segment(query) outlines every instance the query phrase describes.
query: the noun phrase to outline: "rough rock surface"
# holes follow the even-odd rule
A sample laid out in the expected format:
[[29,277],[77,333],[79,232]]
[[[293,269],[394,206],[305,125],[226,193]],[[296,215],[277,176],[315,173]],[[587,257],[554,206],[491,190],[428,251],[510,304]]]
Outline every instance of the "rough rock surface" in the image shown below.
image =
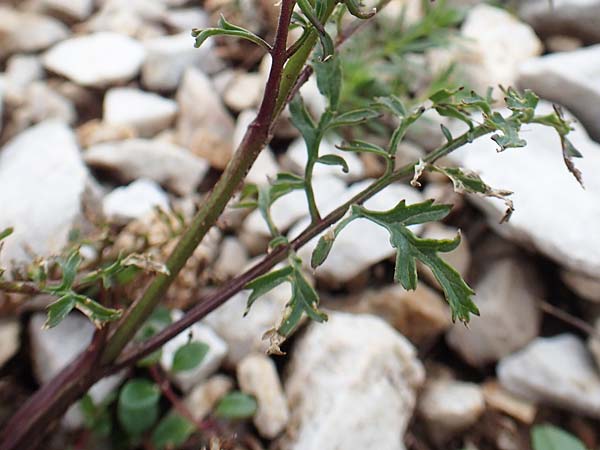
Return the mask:
[[356,450],[361,449],[404,450],[403,434],[410,419],[416,402],[415,390],[422,384],[424,377],[423,367],[416,357],[415,350],[409,342],[380,319],[369,315],[352,315],[344,313],[330,313],[327,325],[311,323],[294,348],[288,370],[289,376],[284,384],[292,415],[280,448],[286,450]]
[[[189,67],[195,67],[206,73],[214,73],[223,65],[215,54],[212,43],[208,40],[199,48],[194,48],[194,38],[187,32],[175,35],[157,37],[143,41],[146,52],[146,57],[142,67],[142,84],[148,89],[160,91],[170,91],[177,88],[185,71]],[[193,27],[199,27],[196,23]]]
[[116,83],[126,82],[137,75],[145,58],[145,50],[141,44],[131,38],[115,33],[102,32],[73,38],[64,41],[54,46],[45,54],[43,59],[45,67],[49,70],[64,76],[77,83],[84,86],[101,87]]
[[270,358],[262,354],[255,353],[245,357],[237,366],[237,378],[242,391],[255,397],[258,404],[258,409],[253,419],[255,425],[262,436],[268,439],[273,439],[284,429],[289,418],[289,412],[286,398],[284,394],[275,364]]
[[463,430],[475,424],[485,410],[485,402],[482,390],[477,384],[443,379],[427,382],[418,402],[418,411],[425,421],[431,436],[438,442],[442,442],[451,437],[453,433]]
[[588,44],[600,43],[600,0],[554,0],[551,8],[545,0],[525,0],[518,3],[519,7],[518,12],[520,17],[531,25],[540,36],[565,35],[578,37]]
[[180,115],[177,124],[177,140],[179,144],[189,149],[195,154],[207,159],[215,168],[224,169],[232,154],[232,139],[234,128],[234,121],[225,109],[210,80],[206,75],[198,70],[190,68],[186,70],[176,96],[180,110]]
[[[600,142],[600,124],[598,120],[600,113],[600,44],[570,52],[556,53],[529,60],[523,63],[519,68],[518,87],[530,89],[543,98],[564,106],[570,110],[584,126],[591,137]],[[600,2],[598,2],[598,14],[600,14]]]
[[[527,147],[520,149],[510,149],[498,154],[496,144],[488,138],[479,139],[452,154],[452,159],[460,165],[479,173],[485,182],[495,188],[513,191],[512,197],[516,210],[507,224],[497,225],[505,210],[503,202],[496,199],[474,199],[488,214],[490,223],[499,234],[527,245],[532,245],[545,254],[567,268],[594,276],[600,272],[600,235],[597,231],[600,223],[600,179],[596,175],[600,170],[600,145],[590,139],[580,125],[574,124],[575,129],[568,137],[584,157],[574,161],[583,175],[583,179],[586,189],[582,188],[568,171],[563,161],[559,140],[554,130],[540,125],[531,125],[523,127],[523,136],[527,141]],[[544,114],[551,111],[551,105],[541,103],[537,114]],[[560,205],[560,214],[556,214],[556,205]]]
[[156,141],[137,139],[133,139],[119,142],[100,144],[89,148],[84,155],[85,161],[92,166],[113,171],[124,181],[130,181],[143,177],[151,179],[170,188],[175,192],[184,195],[192,193],[196,188],[208,170],[208,163],[185,149],[172,144]]
[[220,398],[227,394],[232,389],[234,384],[232,379],[224,375],[214,375],[207,380],[194,387],[192,391],[184,397],[184,403],[195,419],[199,421],[203,419],[214,409]]
[[69,31],[67,27],[56,19],[33,13],[20,12],[7,6],[0,6],[0,59],[13,53],[24,52],[33,52],[43,50],[56,43],[68,37]]
[[508,390],[527,399],[588,415],[596,418],[600,418],[600,376],[584,344],[578,337],[568,334],[564,334],[549,338],[538,338],[524,349],[503,359],[497,367],[497,372],[500,383]]
[[110,125],[132,127],[140,137],[150,137],[168,128],[174,120],[178,109],[175,101],[160,96],[155,94],[131,88],[113,88],[106,93],[103,106],[103,120]]
[[20,332],[21,328],[20,323],[16,320],[10,319],[0,320],[0,368],[18,352],[20,345]]
[[169,210],[169,199],[167,195],[156,182],[148,179],[140,178],[133,182],[127,186],[116,188],[104,197],[103,202],[103,212],[110,219],[127,221],[133,219],[140,218],[150,213],[157,207],[165,211]]
[[492,263],[487,269],[482,278],[473,286],[476,293],[473,299],[480,311],[481,315],[472,317],[467,328],[462,324],[455,324],[447,334],[447,343],[471,365],[480,366],[493,362],[525,346],[538,335],[541,318],[537,303],[543,294],[541,282],[534,268],[525,261],[507,258]]
[[80,156],[74,133],[63,122],[47,121],[30,128],[10,141],[0,153],[0,229],[14,227],[14,233],[4,241],[3,250],[0,254],[0,266],[9,267],[10,260],[28,261],[32,252],[41,256],[59,252],[66,243],[69,231],[81,211],[81,197],[84,192],[88,178],[88,172]]

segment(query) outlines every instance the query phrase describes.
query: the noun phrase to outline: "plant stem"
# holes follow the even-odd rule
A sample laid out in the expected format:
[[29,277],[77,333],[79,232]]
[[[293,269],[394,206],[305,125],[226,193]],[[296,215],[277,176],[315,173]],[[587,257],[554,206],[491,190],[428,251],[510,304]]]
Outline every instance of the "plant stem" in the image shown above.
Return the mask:
[[[289,251],[295,251],[323,232],[330,226],[342,219],[351,205],[362,203],[379,192],[392,183],[411,176],[414,172],[417,161],[378,179],[351,199],[317,222],[311,224],[288,246],[278,246],[254,266],[229,282],[210,295],[198,301],[197,305],[187,312],[183,318],[167,327],[160,332],[130,351],[126,353],[117,361],[113,370],[117,371],[150,354],[172,338],[182,332],[228,300],[232,296],[243,290],[247,283],[259,276],[265,274],[277,264],[287,257]],[[493,131],[485,125],[481,125],[462,135],[431,153],[422,160],[431,163],[473,140]]]
[[272,52],[272,64],[262,103],[256,117],[249,127],[240,145],[208,198],[204,203],[179,241],[166,263],[170,275],[157,275],[148,286],[141,298],[137,300],[127,312],[110,338],[100,361],[105,364],[115,360],[122,350],[164,296],[168,288],[206,234],[214,225],[261,151],[268,142],[273,119],[277,114],[276,110],[285,63],[287,38],[294,4],[294,0],[282,0],[278,27]]

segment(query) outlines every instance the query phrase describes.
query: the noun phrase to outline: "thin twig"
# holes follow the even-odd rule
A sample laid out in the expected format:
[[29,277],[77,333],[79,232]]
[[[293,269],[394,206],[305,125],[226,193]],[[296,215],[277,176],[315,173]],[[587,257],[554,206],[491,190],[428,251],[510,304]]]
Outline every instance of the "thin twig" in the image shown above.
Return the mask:
[[549,303],[545,301],[540,301],[539,304],[540,309],[550,315],[580,330],[586,334],[595,338],[600,339],[600,334],[593,326],[581,319]]

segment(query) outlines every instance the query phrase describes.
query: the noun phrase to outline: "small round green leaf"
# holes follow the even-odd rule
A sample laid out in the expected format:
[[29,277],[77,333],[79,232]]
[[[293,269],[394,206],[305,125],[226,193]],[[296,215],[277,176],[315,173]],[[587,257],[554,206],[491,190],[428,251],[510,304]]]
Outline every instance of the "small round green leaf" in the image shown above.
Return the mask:
[[551,425],[541,425],[533,428],[531,435],[532,439],[532,446],[534,450],[587,450],[584,444],[574,436],[561,429]]
[[231,419],[246,419],[251,417],[256,413],[257,407],[257,403],[254,397],[250,396],[239,391],[233,391],[222,398],[216,408],[215,415],[222,418]]
[[120,392],[118,403],[117,413],[120,424],[127,433],[134,436],[142,433],[148,429],[154,424],[158,417],[158,402],[160,398],[160,391],[157,385],[145,379],[132,379],[125,384]]
[[161,420],[152,434],[152,440],[155,449],[160,450],[167,448],[176,448],[185,443],[189,437],[195,430],[195,425],[185,418],[175,412],[171,412]]
[[189,342],[178,349],[175,353],[171,370],[174,372],[180,372],[193,369],[199,365],[208,353],[209,347],[205,342]]

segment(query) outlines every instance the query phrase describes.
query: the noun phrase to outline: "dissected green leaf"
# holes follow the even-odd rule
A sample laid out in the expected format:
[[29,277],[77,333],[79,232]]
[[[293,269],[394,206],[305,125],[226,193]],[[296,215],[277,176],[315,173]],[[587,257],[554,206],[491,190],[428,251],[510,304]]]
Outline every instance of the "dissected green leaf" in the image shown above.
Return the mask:
[[159,413],[158,403],[160,398],[160,390],[157,385],[143,378],[136,378],[130,380],[121,388],[118,401],[117,410],[117,416],[120,423],[124,430],[129,434],[133,436],[139,435],[150,428],[157,420]]
[[495,112],[486,118],[485,123],[488,125],[501,132],[502,134],[495,133],[491,138],[499,145],[501,152],[507,148],[517,148],[526,146],[527,142],[519,137],[519,132],[521,125],[519,121],[512,117],[505,118],[499,112]]
[[171,371],[175,373],[190,370],[195,368],[203,361],[209,350],[208,344],[196,341],[194,342],[190,342],[178,348],[174,356]]
[[438,252],[450,252],[460,244],[460,236],[452,240],[423,239],[416,236],[407,226],[439,220],[447,215],[451,207],[447,205],[434,205],[432,199],[425,202],[408,206],[402,201],[392,209],[381,212],[369,210],[361,206],[353,206],[352,215],[356,218],[362,217],[372,221],[382,226],[388,230],[392,246],[397,249],[396,267],[394,279],[407,289],[417,289],[417,270],[416,261],[418,260],[430,268],[441,286],[452,311],[453,320],[457,319],[468,323],[470,314],[478,314],[478,309],[471,299],[474,292],[464,281],[459,273],[438,256]]
[[293,124],[300,132],[310,152],[316,145],[318,134],[317,128],[314,122],[305,106],[301,96],[298,92],[289,104],[289,109],[291,116],[291,120]]
[[360,0],[343,0],[343,2],[347,7],[350,14],[360,19],[368,19],[372,17],[376,12],[375,8],[371,11],[367,12],[363,12],[361,9]]
[[332,112],[336,110],[339,102],[341,89],[342,73],[340,61],[339,57],[334,55],[326,61],[319,61],[313,64],[317,79],[317,83],[320,93],[328,99],[329,104],[329,108]]
[[114,321],[120,318],[122,314],[122,311],[117,309],[108,308],[85,296],[81,295],[73,295],[76,301],[75,307],[87,316],[94,324],[98,328],[102,328],[106,322]]
[[176,412],[172,411],[159,422],[152,434],[152,442],[155,449],[159,450],[176,448],[184,444],[196,429],[195,425],[187,419]]
[[387,159],[389,158],[387,151],[383,148],[375,144],[360,140],[354,140],[349,143],[335,146],[340,150],[349,152],[364,153],[373,153],[381,156]]
[[402,101],[396,96],[391,95],[389,96],[376,98],[376,104],[384,107],[390,111],[393,114],[398,117],[403,117],[407,115],[407,110]]
[[57,292],[67,291],[71,289],[75,280],[77,273],[77,271],[82,261],[82,258],[79,252],[79,248],[70,252],[65,260],[60,263],[62,271],[62,277],[61,284],[58,286],[51,289]]
[[318,33],[322,48],[322,57],[323,61],[326,61],[334,55],[335,49],[334,44],[332,39],[319,19],[318,12],[314,10],[309,0],[298,0],[297,4],[306,18],[313,26],[315,31]]
[[47,308],[47,318],[43,328],[47,329],[52,328],[58,325],[75,307],[76,301],[75,296],[71,294],[68,294],[61,297],[57,300],[50,304]]
[[329,155],[324,155],[317,158],[316,162],[327,165],[337,165],[341,166],[344,173],[349,173],[349,168],[347,162],[341,156],[332,154],[327,154]]
[[212,36],[222,35],[236,37],[250,41],[264,48],[270,52],[272,47],[264,40],[247,29],[234,25],[229,22],[221,15],[218,25],[218,28],[196,29],[192,29],[192,35],[195,39],[195,47],[198,48],[203,44],[205,40]]
[[561,429],[551,425],[540,425],[533,427],[531,434],[533,450],[587,450],[586,446],[578,439],[574,436]]
[[246,285],[245,288],[252,290],[247,302],[247,307],[245,312],[245,316],[254,302],[254,301],[279,285],[285,282],[289,282],[291,280],[290,276],[293,274],[293,269],[290,265],[286,267],[270,272],[255,279]]
[[330,252],[333,246],[335,239],[335,235],[332,231],[327,233],[326,233],[320,237],[314,250],[311,256],[311,267],[314,269],[323,264]]
[[501,221],[502,222],[508,221],[514,211],[513,201],[508,198],[512,193],[511,191],[494,189],[485,183],[477,173],[464,169],[459,168],[443,167],[429,165],[432,169],[444,174],[452,181],[455,191],[459,193],[472,193],[490,197],[494,197],[503,200],[506,206],[506,211]]
[[256,412],[258,407],[255,398],[239,391],[233,391],[224,396],[219,402],[215,410],[215,415],[218,417],[234,420],[239,420],[251,418]]
[[374,119],[380,117],[380,113],[376,110],[367,108],[362,108],[364,109],[360,109],[344,113],[337,116],[330,121],[328,128],[331,129],[344,126],[355,126],[366,122]]
[[10,227],[0,231],[0,241],[4,240],[7,237],[11,235],[14,231],[15,230],[11,227]]

